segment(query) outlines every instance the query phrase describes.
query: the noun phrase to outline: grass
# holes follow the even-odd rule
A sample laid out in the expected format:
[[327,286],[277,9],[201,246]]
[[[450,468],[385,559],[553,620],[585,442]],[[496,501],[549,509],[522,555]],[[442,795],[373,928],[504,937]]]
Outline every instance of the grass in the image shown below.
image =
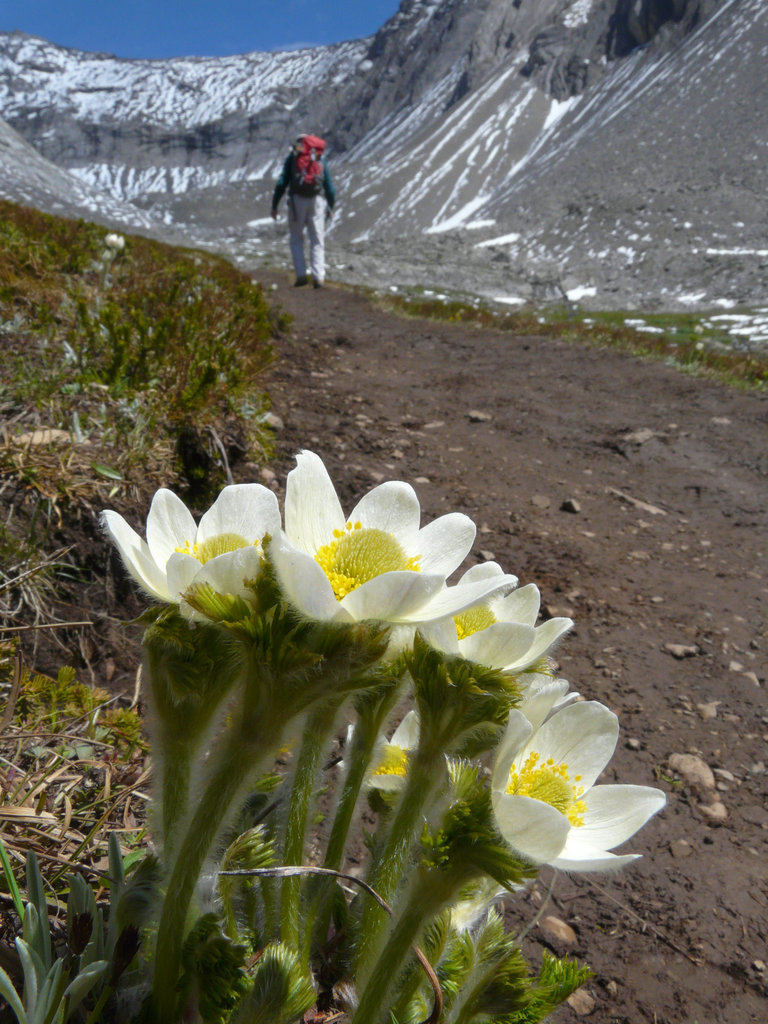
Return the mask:
[[[762,391],[768,389],[768,351],[761,353],[739,351],[734,348],[726,331],[712,323],[706,316],[690,313],[632,314],[619,312],[583,313],[562,307],[547,307],[540,310],[523,309],[503,312],[468,297],[431,297],[416,293],[409,295],[389,295],[376,297],[379,305],[402,315],[457,323],[508,332],[513,336],[535,337],[544,335],[578,343],[615,348],[638,355],[666,361],[686,371],[716,379],[728,385]],[[627,321],[642,321],[636,325]]]
[[287,327],[287,319],[268,305],[260,288],[249,277],[218,256],[171,246],[140,237],[125,237],[123,248],[106,245],[107,230],[84,221],[66,220],[0,200],[0,344],[4,354],[0,386],[0,413],[4,424],[0,438],[0,616],[20,615],[34,625],[53,617],[54,594],[83,574],[83,557],[53,557],[73,539],[98,535],[98,512],[104,507],[145,510],[156,488],[169,485],[193,506],[205,506],[228,481],[238,460],[264,465],[271,455],[271,437],[263,422],[269,404],[260,380],[272,359],[271,339]]

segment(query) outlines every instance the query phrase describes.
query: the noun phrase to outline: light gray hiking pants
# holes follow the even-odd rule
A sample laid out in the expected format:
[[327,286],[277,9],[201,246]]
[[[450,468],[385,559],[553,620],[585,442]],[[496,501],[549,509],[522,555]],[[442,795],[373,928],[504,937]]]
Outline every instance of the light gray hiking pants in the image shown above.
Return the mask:
[[325,273],[324,236],[325,224],[325,201],[323,196],[309,197],[288,195],[288,218],[290,237],[290,246],[295,272],[298,279],[306,276],[306,264],[304,250],[303,234],[306,227],[310,244],[310,265],[313,281],[320,284],[324,283]]

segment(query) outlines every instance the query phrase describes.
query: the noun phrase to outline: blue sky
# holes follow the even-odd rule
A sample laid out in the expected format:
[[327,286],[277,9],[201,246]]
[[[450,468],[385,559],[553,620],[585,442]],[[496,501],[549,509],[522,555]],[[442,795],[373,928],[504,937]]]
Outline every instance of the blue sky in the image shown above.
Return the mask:
[[176,56],[214,56],[333,42],[367,36],[376,31],[399,8],[399,0],[0,0],[0,30],[9,31],[16,29],[45,38],[54,43],[89,51],[105,51],[121,57],[156,58]]

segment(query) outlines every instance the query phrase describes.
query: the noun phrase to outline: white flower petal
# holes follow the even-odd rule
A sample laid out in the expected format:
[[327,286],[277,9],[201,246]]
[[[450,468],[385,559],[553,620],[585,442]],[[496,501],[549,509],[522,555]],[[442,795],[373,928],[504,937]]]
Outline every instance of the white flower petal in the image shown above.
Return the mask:
[[511,795],[494,791],[493,803],[496,820],[501,834],[515,850],[536,863],[550,862],[560,854],[565,844],[570,827],[568,819],[549,804],[525,796]]
[[535,584],[529,584],[508,595],[498,602],[494,609],[495,613],[500,620],[510,622],[519,622],[534,626],[539,613],[540,603],[540,593]]
[[581,858],[572,858],[565,856],[560,856],[549,862],[553,867],[566,872],[610,871],[617,870],[638,859],[641,855],[635,854],[621,855],[617,856],[607,852],[596,851],[590,856],[585,856]]
[[166,565],[166,571],[169,591],[173,595],[172,600],[178,601],[180,596],[195,582],[196,578],[202,567],[199,561],[190,555],[180,552],[174,552],[170,557]]
[[220,594],[230,594],[244,597],[250,594],[245,582],[256,580],[262,569],[260,554],[255,546],[249,546],[217,556],[201,566],[194,579],[195,584],[207,583]]
[[530,722],[534,731],[540,728],[553,709],[565,696],[568,690],[569,682],[564,679],[553,679],[547,676],[535,675],[523,695],[523,699],[518,709]]
[[456,625],[452,617],[446,617],[440,619],[424,623],[419,626],[419,631],[425,641],[437,650],[453,655],[459,655],[460,651]]
[[476,535],[476,528],[471,519],[461,513],[449,513],[438,518],[420,530],[415,542],[417,554],[421,556],[420,567],[423,572],[440,573],[447,578],[462,562],[471,549]]
[[395,622],[413,621],[432,596],[440,591],[444,583],[443,578],[406,570],[395,572],[387,572],[373,578],[345,596],[339,604],[356,620],[378,620]]
[[592,788],[585,798],[587,809],[583,816],[583,826],[574,830],[574,843],[582,842],[593,848],[609,850],[623,843],[637,832],[655,814],[662,809],[666,802],[666,796],[660,789],[634,785],[600,785]]
[[484,579],[480,579],[468,584],[460,584],[442,589],[418,614],[412,616],[412,621],[426,622],[431,620],[455,615],[481,602],[495,592],[505,587],[514,585],[517,577],[506,575]]
[[459,641],[459,647],[463,657],[483,665],[500,669],[506,668],[512,662],[523,661],[534,640],[535,631],[532,626],[517,622],[497,622]]
[[147,544],[129,525],[119,514],[113,511],[104,511],[102,515],[102,523],[119,552],[125,567],[136,582],[146,591],[163,601],[172,600],[167,584],[165,573],[160,569],[152,558]]
[[494,561],[481,562],[471,567],[462,575],[458,581],[458,585],[474,582],[483,579],[487,579],[504,575],[503,571],[500,565]]
[[583,702],[570,705],[552,716],[541,726],[517,760],[522,764],[529,750],[536,750],[545,758],[552,758],[558,764],[567,764],[572,780],[575,775],[581,775],[579,784],[587,791],[593,784],[612,756],[617,742],[619,729],[617,717],[603,705],[596,702]]
[[412,554],[412,545],[418,534],[421,515],[419,501],[413,488],[405,482],[389,481],[379,485],[362,497],[349,516],[349,521],[355,524],[359,521],[363,528],[377,529],[390,534],[397,539],[408,555]]
[[535,629],[535,634],[531,645],[527,652],[516,661],[508,663],[505,667],[510,671],[520,671],[536,662],[543,657],[558,639],[572,627],[573,623],[571,619],[558,617],[549,620]]
[[533,733],[533,729],[527,717],[520,710],[514,709],[510,711],[505,731],[497,748],[492,777],[492,790],[504,791],[509,783],[509,776],[511,767],[519,752],[527,742]]
[[262,539],[266,533],[276,535],[281,528],[280,513],[276,496],[272,491],[259,484],[229,485],[223,489],[212,506],[203,516],[198,526],[197,537],[198,543],[227,532],[238,535],[250,543]]
[[351,621],[352,616],[344,610],[336,598],[325,574],[313,557],[290,544],[280,535],[270,546],[269,553],[285,598],[301,612],[313,618],[327,620]]
[[368,780],[368,785],[379,790],[390,792],[396,792],[402,790],[407,780],[407,776],[388,774],[372,774]]
[[164,568],[168,560],[177,548],[182,548],[187,544],[191,545],[195,542],[197,530],[193,517],[182,501],[170,490],[164,488],[157,491],[152,501],[148,516],[146,529],[148,546],[154,560],[160,568]]
[[313,452],[303,451],[297,457],[297,467],[288,474],[286,485],[285,508],[285,529],[288,539],[297,547],[313,556],[320,547],[332,541],[334,529],[344,529],[345,523],[343,511],[332,482],[321,459]]
[[418,746],[419,738],[419,722],[417,713],[414,709],[407,713],[389,741],[391,746],[398,746],[405,750],[411,750]]

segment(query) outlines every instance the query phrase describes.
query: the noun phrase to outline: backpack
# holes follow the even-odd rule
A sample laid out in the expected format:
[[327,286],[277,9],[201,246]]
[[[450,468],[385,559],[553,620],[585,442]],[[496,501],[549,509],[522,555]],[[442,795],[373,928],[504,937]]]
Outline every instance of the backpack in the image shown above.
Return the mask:
[[290,191],[301,196],[310,197],[319,195],[322,190],[325,171],[321,158],[325,147],[325,141],[318,137],[304,134],[294,150],[291,163],[291,172]]

